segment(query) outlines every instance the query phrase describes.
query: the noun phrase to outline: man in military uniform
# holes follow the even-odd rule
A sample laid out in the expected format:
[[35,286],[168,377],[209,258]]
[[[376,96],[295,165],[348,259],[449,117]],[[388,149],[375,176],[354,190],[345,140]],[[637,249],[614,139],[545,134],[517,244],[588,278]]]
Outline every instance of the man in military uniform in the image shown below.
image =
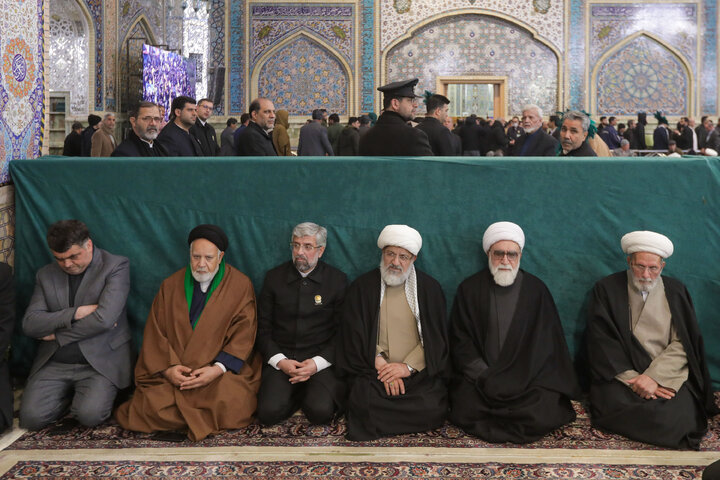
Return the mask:
[[419,79],[414,79],[395,82],[378,88],[383,94],[383,112],[374,126],[360,140],[359,154],[363,156],[432,156],[433,152],[430,146],[426,133],[421,130],[412,128],[408,123],[414,116],[418,96],[413,91]]

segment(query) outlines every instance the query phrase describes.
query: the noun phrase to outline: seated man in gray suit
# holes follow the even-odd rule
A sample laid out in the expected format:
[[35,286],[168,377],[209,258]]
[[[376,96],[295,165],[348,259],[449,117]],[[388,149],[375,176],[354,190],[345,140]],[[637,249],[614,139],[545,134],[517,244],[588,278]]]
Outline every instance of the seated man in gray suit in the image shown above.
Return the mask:
[[32,430],[40,429],[61,417],[69,410],[72,416],[85,426],[95,426],[110,417],[117,391],[129,386],[131,381],[131,363],[130,334],[125,307],[129,289],[129,262],[127,258],[111,254],[94,246],[86,225],[78,220],[62,220],[51,225],[47,234],[47,243],[56,261],[41,268],[36,275],[36,286],[22,322],[23,333],[39,340],[38,349],[22,399],[20,413],[20,426]]

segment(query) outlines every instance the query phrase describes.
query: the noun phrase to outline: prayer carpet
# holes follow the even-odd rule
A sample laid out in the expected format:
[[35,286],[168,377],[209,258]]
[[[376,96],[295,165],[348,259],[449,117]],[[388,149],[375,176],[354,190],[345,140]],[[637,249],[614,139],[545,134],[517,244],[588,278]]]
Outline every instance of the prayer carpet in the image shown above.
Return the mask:
[[[395,436],[368,442],[351,442],[344,439],[345,423],[343,418],[328,425],[310,425],[302,414],[297,414],[279,425],[268,427],[253,424],[243,429],[224,432],[194,443],[188,440],[178,443],[153,440],[151,435],[122,430],[113,420],[92,429],[78,426],[69,430],[56,431],[53,425],[36,432],[27,432],[6,450],[36,450],[141,448],[196,447],[388,447],[481,448],[567,449],[572,450],[592,449],[615,450],[666,450],[661,448],[630,440],[618,435],[606,433],[592,427],[585,406],[578,402],[573,402],[577,415],[576,421],[555,431],[536,442],[524,445],[504,444],[492,444],[466,434],[456,426],[447,423],[441,428],[422,433]],[[710,420],[709,429],[701,445],[701,452],[720,452],[720,415]]]
[[610,465],[586,464],[554,464],[454,463],[402,462],[396,463],[346,462],[255,462],[251,461],[229,462],[152,462],[122,461],[98,462],[86,461],[20,461],[2,476],[1,480],[21,478],[31,480],[96,479],[100,480],[127,478],[138,480],[161,477],[170,480],[192,479],[196,480],[209,479],[239,480],[325,478],[338,480],[364,478],[404,480],[409,479],[494,479],[498,480],[547,479],[624,479],[667,480],[700,478],[703,467],[696,466]]

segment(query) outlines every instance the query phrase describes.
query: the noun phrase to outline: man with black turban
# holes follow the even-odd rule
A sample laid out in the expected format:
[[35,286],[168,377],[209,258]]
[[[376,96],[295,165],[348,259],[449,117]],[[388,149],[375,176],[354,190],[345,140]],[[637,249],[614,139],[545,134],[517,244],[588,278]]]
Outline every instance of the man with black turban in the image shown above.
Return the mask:
[[151,308],[145,327],[142,347],[135,370],[136,391],[132,399],[119,407],[115,416],[123,428],[144,432],[166,431],[186,435],[195,442],[222,430],[242,428],[252,422],[260,380],[261,360],[253,351],[256,332],[256,306],[254,292],[249,278],[225,262],[224,255],[228,245],[227,235],[216,225],[199,225],[189,233],[190,264],[173,274],[163,282]]

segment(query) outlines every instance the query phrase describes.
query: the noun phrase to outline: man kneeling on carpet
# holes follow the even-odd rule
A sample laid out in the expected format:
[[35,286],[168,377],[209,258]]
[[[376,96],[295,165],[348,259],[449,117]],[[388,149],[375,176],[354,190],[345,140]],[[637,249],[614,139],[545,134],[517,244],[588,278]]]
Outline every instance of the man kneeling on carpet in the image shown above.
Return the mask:
[[252,351],[256,333],[256,307],[253,287],[248,277],[225,262],[224,255],[228,245],[227,235],[216,225],[199,225],[190,232],[188,239],[190,247],[190,264],[172,275],[163,282],[154,300],[146,323],[141,351],[135,370],[136,391],[132,399],[119,407],[115,415],[120,425],[129,430],[145,432],[186,432],[189,438],[195,442],[222,430],[242,428],[252,422],[256,404],[256,395],[260,384],[261,358]]

